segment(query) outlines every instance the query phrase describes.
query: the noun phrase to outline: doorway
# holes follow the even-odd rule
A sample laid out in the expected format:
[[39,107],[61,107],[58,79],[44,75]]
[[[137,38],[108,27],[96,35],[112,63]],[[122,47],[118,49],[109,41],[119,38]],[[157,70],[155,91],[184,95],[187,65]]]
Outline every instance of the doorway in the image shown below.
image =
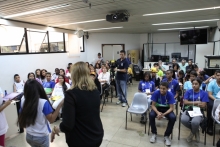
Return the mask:
[[125,49],[125,45],[123,44],[102,44],[102,55],[105,61],[107,60],[111,61],[109,60],[116,60],[120,58],[120,51]]

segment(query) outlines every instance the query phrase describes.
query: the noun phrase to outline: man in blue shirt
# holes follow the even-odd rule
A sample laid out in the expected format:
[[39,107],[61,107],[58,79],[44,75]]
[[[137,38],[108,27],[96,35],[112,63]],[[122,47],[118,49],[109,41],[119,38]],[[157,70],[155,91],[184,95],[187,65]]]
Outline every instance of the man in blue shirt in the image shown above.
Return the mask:
[[122,107],[125,107],[127,103],[127,98],[126,100],[127,94],[127,71],[129,64],[128,66],[128,62],[125,56],[125,52],[126,51],[122,50],[120,52],[120,60],[119,58],[116,62],[116,66],[115,71],[117,71],[116,76],[116,85],[119,99],[117,103],[115,104],[119,104],[118,105],[122,103]]
[[167,70],[166,73],[166,78],[161,81],[164,82],[168,82],[169,83],[168,90],[169,91],[173,93],[171,94],[173,94],[175,99],[178,97],[179,85],[178,81],[172,78],[173,74],[173,71],[171,70]]
[[153,134],[150,140],[151,143],[155,143],[157,135],[157,129],[155,123],[155,118],[157,117],[158,120],[163,119],[161,118],[165,117],[169,120],[167,128],[164,135],[164,140],[166,145],[169,146],[171,145],[171,141],[170,141],[169,137],[172,132],[174,124],[175,124],[176,118],[175,114],[173,113],[175,101],[174,97],[172,93],[168,91],[168,86],[170,85],[166,82],[161,82],[160,86],[160,90],[155,91],[152,96],[151,98],[152,102],[152,109],[149,115],[151,130],[152,134]]
[[43,82],[43,86],[45,91],[48,96],[49,98],[52,93],[55,86],[55,82],[53,81],[51,81],[51,74],[52,73],[48,72],[46,74],[46,82]]
[[208,129],[207,133],[210,135],[214,134],[213,133],[212,127],[213,123],[213,121],[211,117],[211,113],[213,106],[214,100],[216,99],[220,99],[220,70],[216,70],[215,75],[216,73],[216,80],[213,81],[208,84],[208,88],[207,89],[209,98],[208,109],[207,114],[209,122],[208,123]]

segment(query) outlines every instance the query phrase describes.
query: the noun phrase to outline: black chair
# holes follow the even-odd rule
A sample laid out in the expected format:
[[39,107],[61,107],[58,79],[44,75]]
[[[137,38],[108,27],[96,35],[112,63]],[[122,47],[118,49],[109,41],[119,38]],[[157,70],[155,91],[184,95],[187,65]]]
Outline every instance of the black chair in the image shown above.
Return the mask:
[[[105,104],[106,106],[106,98],[108,103],[108,98],[111,87],[110,84],[103,92],[103,97],[102,95],[103,101],[102,108],[101,109],[101,113]],[[111,104],[112,102],[112,98],[114,97],[111,97]],[[101,87],[102,87],[102,86],[101,85]]]

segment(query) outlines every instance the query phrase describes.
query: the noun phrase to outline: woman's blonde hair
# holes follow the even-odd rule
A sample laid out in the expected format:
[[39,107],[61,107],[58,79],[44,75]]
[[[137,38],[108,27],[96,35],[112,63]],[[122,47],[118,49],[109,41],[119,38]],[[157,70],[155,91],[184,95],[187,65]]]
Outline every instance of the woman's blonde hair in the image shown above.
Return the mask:
[[75,63],[75,64],[71,66],[70,70],[71,74],[72,85],[70,89],[79,88],[81,90],[86,90],[84,89],[88,90],[93,91],[91,90],[97,89],[97,88],[93,80],[90,76],[90,72],[88,67],[87,67],[86,63],[82,62],[79,62]]

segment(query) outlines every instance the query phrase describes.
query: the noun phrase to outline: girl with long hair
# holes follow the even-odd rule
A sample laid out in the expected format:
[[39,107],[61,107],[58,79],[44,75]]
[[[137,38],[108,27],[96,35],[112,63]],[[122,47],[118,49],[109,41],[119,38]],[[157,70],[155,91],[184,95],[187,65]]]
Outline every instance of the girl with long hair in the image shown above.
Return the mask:
[[43,83],[37,78],[36,78],[34,73],[33,72],[29,72],[31,73],[28,73],[27,79],[30,80],[28,79],[36,80],[41,84]]
[[35,72],[35,79],[41,83],[39,84],[42,84],[41,77],[41,70],[40,69],[36,69]]
[[46,82],[46,76],[47,70],[43,69],[40,71],[40,75],[42,83]]
[[104,133],[102,123],[100,117],[100,94],[94,82],[90,76],[89,69],[86,64],[87,63],[81,62],[77,62],[72,66],[71,71],[72,86],[71,86],[70,90],[66,91],[64,102],[64,105],[62,111],[62,116],[63,118],[61,123],[59,126],[55,126],[51,135],[51,141],[54,141],[55,134],[59,135],[59,132],[65,132],[66,142],[70,147],[97,147],[101,145]]
[[[60,75],[64,76],[65,78],[64,77],[65,82],[69,84],[70,82],[69,78],[67,77],[66,76],[65,70],[64,69],[60,69]],[[58,83],[59,82],[59,78],[57,78],[55,83]]]
[[25,83],[24,90],[24,96],[21,101],[21,105],[20,114],[18,119],[18,123],[21,128],[26,128],[26,140],[31,147],[36,147],[34,146],[43,147],[49,147],[49,133],[51,133],[51,131],[49,123],[53,123],[57,117],[61,108],[63,104],[63,101],[60,103],[55,111],[53,111],[52,107],[43,88],[41,84],[35,80],[29,80]]

